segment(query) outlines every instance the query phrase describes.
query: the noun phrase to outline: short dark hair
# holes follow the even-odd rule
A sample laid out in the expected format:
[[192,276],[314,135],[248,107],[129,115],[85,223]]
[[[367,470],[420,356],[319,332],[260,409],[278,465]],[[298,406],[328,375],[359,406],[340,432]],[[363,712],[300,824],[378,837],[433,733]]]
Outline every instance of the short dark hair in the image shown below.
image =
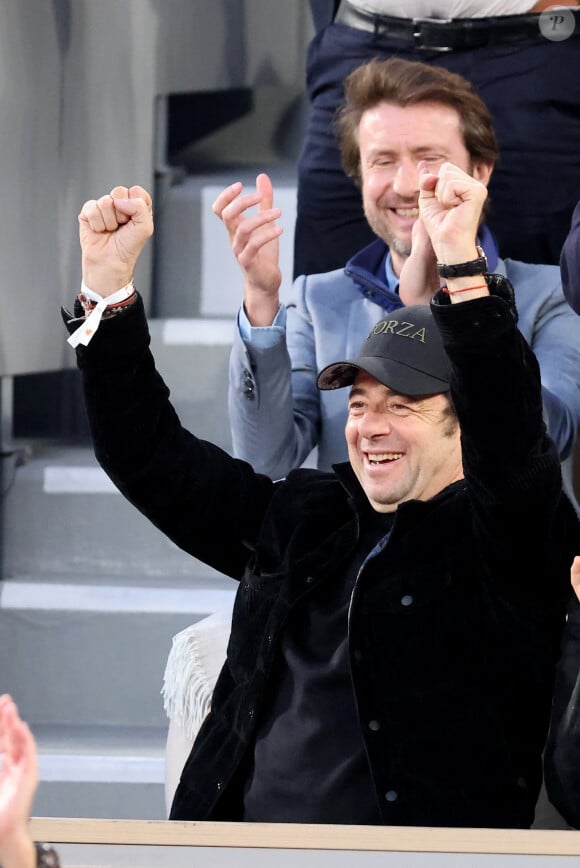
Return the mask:
[[359,143],[359,125],[364,112],[383,102],[403,107],[429,102],[443,104],[456,110],[459,116],[465,145],[472,162],[481,162],[493,165],[499,157],[499,151],[490,111],[469,82],[461,76],[439,67],[431,66],[421,62],[394,58],[380,60],[375,58],[352,71],[344,80],[345,102],[337,114],[336,123],[344,172],[360,186],[362,180],[361,173]]

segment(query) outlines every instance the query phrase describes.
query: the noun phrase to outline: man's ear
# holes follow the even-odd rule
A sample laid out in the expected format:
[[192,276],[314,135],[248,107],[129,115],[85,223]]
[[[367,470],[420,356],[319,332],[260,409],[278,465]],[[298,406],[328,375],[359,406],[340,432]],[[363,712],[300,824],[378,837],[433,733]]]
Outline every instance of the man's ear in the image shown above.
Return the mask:
[[478,162],[473,164],[472,176],[477,180],[487,186],[491,177],[493,171],[494,163]]

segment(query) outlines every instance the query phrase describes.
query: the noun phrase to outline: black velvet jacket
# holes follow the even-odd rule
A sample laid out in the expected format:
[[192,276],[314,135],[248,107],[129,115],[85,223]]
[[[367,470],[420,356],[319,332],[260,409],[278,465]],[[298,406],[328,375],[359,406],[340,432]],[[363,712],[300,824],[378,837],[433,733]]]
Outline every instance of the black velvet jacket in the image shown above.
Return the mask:
[[561,654],[556,673],[550,729],[544,757],[546,791],[550,800],[570,826],[580,829],[580,603],[574,595],[570,602],[567,621],[562,639]]
[[[410,501],[399,506],[387,546],[363,570],[353,590],[349,622],[349,643],[353,689],[380,812],[385,824],[510,827],[530,826],[541,781],[541,756],[547,731],[555,662],[569,584],[569,567],[577,535],[576,516],[562,492],[559,460],[543,425],[538,362],[519,333],[509,283],[492,276],[493,296],[455,305],[438,293],[432,307],[453,365],[452,395],[461,424],[465,478],[426,502]],[[181,548],[239,581],[227,659],[216,686],[211,711],[194,744],[173,803],[172,819],[241,819],[244,775],[265,698],[274,690],[273,663],[287,616],[296,604],[343,565],[358,541],[357,511],[364,495],[348,463],[330,474],[301,468],[277,484],[182,428],[169,401],[169,392],[154,366],[141,300],[124,314],[103,323],[89,347],[77,350],[97,458],[121,491]]]

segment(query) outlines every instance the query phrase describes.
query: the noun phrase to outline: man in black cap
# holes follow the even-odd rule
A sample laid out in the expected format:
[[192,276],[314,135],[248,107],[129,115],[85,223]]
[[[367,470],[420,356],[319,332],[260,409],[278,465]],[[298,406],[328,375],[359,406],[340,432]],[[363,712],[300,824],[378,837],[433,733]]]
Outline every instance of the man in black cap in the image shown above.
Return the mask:
[[318,376],[319,389],[333,389],[350,386],[346,435],[350,464],[373,508],[380,514],[394,510],[398,504],[413,498],[426,500],[463,477],[459,424],[450,397],[450,366],[439,331],[428,306],[412,306],[396,311],[374,326],[355,360],[328,365]]
[[486,187],[457,167],[447,162],[434,174],[423,168],[419,212],[447,282],[430,305],[400,309],[376,324],[357,355],[324,368],[318,380],[321,389],[349,387],[346,433],[350,461],[327,472],[299,468],[277,483],[182,428],[151,357],[143,303],[130,284],[136,260],[152,230],[151,199],[143,188],[119,188],[84,205],[79,218],[84,281],[77,312],[87,318],[70,322],[98,459],[121,491],[179,546],[239,582],[226,661],[216,684],[211,709],[194,743],[173,802],[171,819],[522,827],[531,825],[541,781],[541,758],[549,716],[553,676],[572,556],[578,543],[576,516],[562,492],[558,455],[544,428],[538,363],[518,330],[511,286],[504,278],[489,274],[475,242]]

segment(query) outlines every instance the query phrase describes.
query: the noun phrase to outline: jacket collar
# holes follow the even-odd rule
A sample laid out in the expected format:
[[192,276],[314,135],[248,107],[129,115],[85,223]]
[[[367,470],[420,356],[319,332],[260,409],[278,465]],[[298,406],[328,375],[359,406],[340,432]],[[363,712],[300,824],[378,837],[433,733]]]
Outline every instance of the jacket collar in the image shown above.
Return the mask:
[[377,239],[357,253],[347,263],[344,270],[345,275],[351,279],[357,291],[364,297],[389,311],[402,306],[398,293],[388,287],[385,281],[385,260],[389,253],[389,248],[382,239]]
[[[401,306],[401,302],[398,292],[388,287],[385,280],[386,259],[389,253],[389,248],[382,239],[378,238],[355,254],[347,263],[344,270],[345,275],[352,280],[356,289],[361,295],[389,311]],[[488,272],[496,272],[502,263],[498,258],[498,250],[492,234],[486,225],[482,223],[478,235],[478,244],[484,249],[488,262]]]

